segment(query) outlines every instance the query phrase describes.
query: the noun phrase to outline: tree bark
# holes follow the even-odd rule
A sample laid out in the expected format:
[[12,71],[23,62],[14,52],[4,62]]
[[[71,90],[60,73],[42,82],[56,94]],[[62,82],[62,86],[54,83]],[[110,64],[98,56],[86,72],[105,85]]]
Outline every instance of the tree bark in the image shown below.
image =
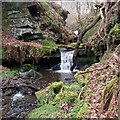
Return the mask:
[[[72,72],[75,67],[77,63],[76,64],[77,60],[77,56],[79,51],[78,52],[80,43],[82,43],[82,39],[83,37],[86,33],[86,32],[96,25],[97,22],[101,19],[101,15],[99,14],[95,19],[93,22],[83,29],[83,31],[81,31],[81,33],[79,35],[75,49],[73,55],[73,65],[71,66],[71,70]],[[119,0],[117,1],[111,5],[107,12],[107,14],[110,14],[114,8],[115,9],[119,4]],[[118,12],[118,14],[119,14],[119,13]],[[119,18],[118,17],[118,19],[119,19]]]
[[120,1],[118,2],[117,11],[117,22],[119,25],[120,21]]
[[81,33],[79,35],[75,49],[73,55],[73,67],[72,65],[71,70],[72,72],[74,68],[75,68],[76,64],[77,57],[80,44],[81,42],[82,44],[82,39],[84,35],[85,35],[87,31],[91,29],[92,27],[96,25],[97,22],[101,19],[101,15],[99,14],[93,22],[89,25],[82,30],[84,31],[81,31]]

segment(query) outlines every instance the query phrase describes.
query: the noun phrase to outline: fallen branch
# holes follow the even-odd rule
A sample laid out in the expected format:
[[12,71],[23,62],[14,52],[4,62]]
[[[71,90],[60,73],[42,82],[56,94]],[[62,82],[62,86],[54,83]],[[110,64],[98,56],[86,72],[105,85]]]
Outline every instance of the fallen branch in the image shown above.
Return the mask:
[[91,72],[98,70],[108,69],[107,68],[111,66],[108,65],[104,67],[98,69],[98,68],[86,71],[81,71],[77,73],[79,74],[83,74]]
[[82,99],[81,98],[84,92],[85,89],[86,91],[86,84],[83,88],[82,87],[78,96],[78,101]]

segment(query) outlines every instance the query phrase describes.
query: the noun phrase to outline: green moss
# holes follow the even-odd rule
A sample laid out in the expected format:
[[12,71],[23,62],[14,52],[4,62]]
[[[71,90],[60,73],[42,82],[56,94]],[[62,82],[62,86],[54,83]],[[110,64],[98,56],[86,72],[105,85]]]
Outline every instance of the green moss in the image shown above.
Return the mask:
[[0,71],[0,80],[4,79],[3,78],[3,73],[4,72]]
[[82,81],[83,79],[83,75],[79,73],[82,71],[80,71],[76,73],[74,77],[76,81]]
[[114,85],[117,81],[118,83],[119,78],[118,80],[118,77],[116,77],[110,81],[105,87],[103,90],[102,95],[102,99],[103,101],[107,93],[109,93],[110,89],[111,90],[113,91],[114,89]]
[[28,118],[56,118],[58,114],[58,111],[56,107],[48,104],[44,104],[44,105],[40,107],[35,109],[29,113]]
[[43,15],[42,18],[44,21],[44,26],[47,27],[51,25],[52,25],[53,21],[52,22],[52,18],[48,17],[47,15]]
[[88,109],[86,107],[82,107],[78,113],[77,112],[76,118],[80,118],[85,117],[88,115]]
[[108,35],[114,35],[116,40],[120,40],[120,24],[115,24],[114,28],[111,29]]
[[0,79],[3,80],[8,79],[9,77],[9,79],[14,77],[18,75],[18,71],[16,70],[14,70],[8,69],[4,71],[0,71]]
[[52,85],[50,86],[49,93],[50,97],[54,98],[56,94],[59,94],[57,93],[61,92],[62,89],[64,84],[62,83],[64,82],[56,82],[52,83]]
[[44,46],[52,46],[50,47],[56,46],[56,43],[52,40],[43,40],[39,42]]
[[[34,57],[36,54],[36,47],[32,46],[26,46],[24,47],[22,52],[26,53],[25,54],[26,56],[27,54],[26,50],[27,52],[28,50],[28,54],[30,50],[31,52],[31,53]],[[18,46],[20,45],[16,45],[16,47]]]
[[[61,25],[63,24],[59,22],[54,19],[57,15],[58,17],[58,15],[54,9],[47,3],[41,3],[42,6],[44,6],[42,7],[46,9],[46,14],[45,14],[42,16],[40,17],[43,19],[44,23],[45,26],[49,27],[50,25],[54,26],[54,27],[57,31],[57,27],[58,29],[60,25]],[[59,31],[58,30],[58,32],[59,32]]]
[[[71,87],[64,85],[63,82],[53,82],[55,83],[51,83],[53,84],[47,87],[49,88],[44,89],[39,91],[35,93],[39,103],[39,105],[42,105],[48,103],[56,104],[56,105],[61,102],[63,101],[64,102],[71,102],[75,101],[78,95],[75,90],[75,92],[72,91],[71,93]],[[45,90],[47,89],[47,91]]]
[[64,84],[62,90],[65,91],[70,91],[71,89],[69,86],[65,85]]
[[1,45],[0,47],[0,59],[1,61],[3,54],[3,50]]
[[48,53],[48,49],[47,49],[44,47],[43,46],[40,50],[40,57],[42,57]]
[[109,59],[112,55],[113,54],[112,51],[106,51],[102,57],[100,61],[106,60]]
[[49,88],[47,88],[45,89],[41,90],[35,93],[36,97],[37,97],[38,103],[39,105],[43,105],[47,103],[49,100],[48,96],[49,98],[48,93],[47,89]]
[[77,82],[73,82],[75,83],[72,83],[70,87],[71,89],[71,91],[75,91],[76,92],[80,90],[83,86],[83,85]]
[[63,99],[63,93],[61,91],[60,93],[56,95],[53,101],[55,103],[61,102]]
[[62,102],[68,103],[71,102],[75,102],[76,98],[77,100],[78,94],[77,93],[69,91],[63,91],[65,92],[61,92],[55,96],[54,101],[55,103]]
[[57,44],[52,40],[44,40],[39,42],[44,46],[40,49],[40,56],[43,57],[44,55],[48,55],[51,54],[52,51],[56,51],[58,48]]
[[77,100],[78,94],[76,92],[72,92],[66,91],[68,92],[65,91],[63,95],[64,97],[64,102],[67,103],[71,102],[75,102],[76,98]]
[[33,46],[30,46],[30,48],[32,51],[35,56],[36,50],[37,49]]
[[73,118],[79,118],[84,117],[88,115],[88,110],[89,106],[87,100],[85,99],[83,100],[81,100],[78,102],[76,104],[71,110],[69,114],[70,117]]
[[[86,93],[85,91],[84,96],[86,97],[81,100],[78,99],[78,92],[83,86],[80,84],[76,82],[72,83],[72,85],[70,87],[66,85],[63,84],[63,82],[55,82],[46,88],[35,93],[39,101],[39,105],[40,107],[33,110],[33,112],[32,110],[28,116],[30,118],[55,118],[59,117],[68,118],[78,118],[86,116],[88,113],[88,107],[89,107],[87,99],[90,97],[90,93]],[[70,108],[68,113],[67,113],[62,109],[59,108],[64,104],[69,105],[69,103],[74,103],[74,106]]]

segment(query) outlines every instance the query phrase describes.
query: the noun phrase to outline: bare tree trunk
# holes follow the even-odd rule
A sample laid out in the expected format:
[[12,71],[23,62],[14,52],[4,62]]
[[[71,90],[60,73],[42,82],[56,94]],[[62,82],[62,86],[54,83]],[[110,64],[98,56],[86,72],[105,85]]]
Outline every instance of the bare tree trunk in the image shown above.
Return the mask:
[[117,11],[117,23],[120,23],[120,1],[118,2]]
[[[97,22],[101,19],[101,15],[99,14],[92,23],[83,29],[83,31],[81,31],[81,33],[79,35],[76,46],[74,51],[73,58],[73,67],[72,65],[71,70],[72,72],[75,67],[77,63],[77,57],[79,50],[79,46],[81,42],[82,44],[82,40],[83,36],[87,33],[86,32],[96,25]],[[112,10],[113,9],[118,6],[120,5],[118,4],[119,2],[118,3],[119,0],[115,3],[117,4],[112,4],[108,10],[107,13],[108,15]],[[118,12],[118,14],[119,14],[119,13]]]
[[83,29],[83,32],[82,30],[78,38],[76,47],[75,48],[73,56],[73,67],[72,65],[71,70],[72,72],[75,66],[76,66],[76,62],[79,48],[80,44],[81,42],[82,44],[82,39],[84,35],[85,35],[87,31],[91,29],[95,24],[96,26],[96,24],[101,18],[100,13],[95,20],[89,25]]

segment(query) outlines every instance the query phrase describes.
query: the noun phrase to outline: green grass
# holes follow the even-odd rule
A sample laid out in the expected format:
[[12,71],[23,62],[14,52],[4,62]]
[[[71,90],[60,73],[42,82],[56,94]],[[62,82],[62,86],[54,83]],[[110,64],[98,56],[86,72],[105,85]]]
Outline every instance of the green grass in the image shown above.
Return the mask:
[[12,78],[18,75],[18,71],[9,69],[8,69],[4,71],[0,71],[0,80],[3,80]]
[[58,114],[58,111],[56,107],[52,105],[48,104],[44,104],[44,105],[40,107],[33,110],[28,116],[28,118],[56,118]]

